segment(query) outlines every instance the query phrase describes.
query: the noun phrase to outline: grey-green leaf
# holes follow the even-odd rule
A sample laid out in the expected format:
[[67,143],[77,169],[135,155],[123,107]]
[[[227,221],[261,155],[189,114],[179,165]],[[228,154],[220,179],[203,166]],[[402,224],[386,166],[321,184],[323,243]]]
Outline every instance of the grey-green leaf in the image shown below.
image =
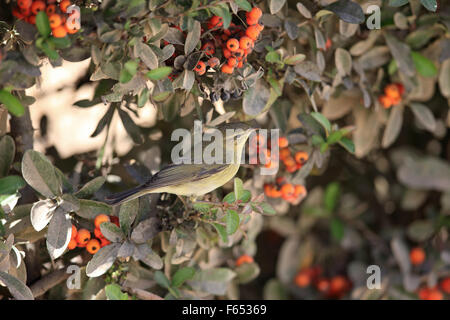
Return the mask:
[[31,223],[33,227],[36,231],[40,231],[44,229],[50,221],[53,216],[53,213],[56,208],[56,204],[51,200],[47,199],[48,200],[42,200],[34,203],[31,209],[30,215]]
[[201,32],[201,26],[199,21],[195,21],[192,29],[188,34],[186,38],[185,45],[185,54],[187,55],[191,53],[195,48],[200,40]]
[[120,243],[113,243],[102,248],[94,255],[87,265],[86,269],[86,273],[88,277],[97,277],[102,275],[107,272],[114,263],[121,245]]
[[59,206],[55,211],[49,225],[47,235],[47,248],[52,259],[55,259],[61,256],[64,252],[71,239],[72,227],[71,221],[68,214],[66,214]]
[[1,271],[0,272],[0,280],[9,290],[12,296],[18,300],[34,300],[33,294],[32,293],[30,289],[21,281],[5,272]]
[[412,110],[415,117],[420,124],[427,130],[431,132],[434,132],[436,127],[436,121],[433,114],[428,107],[420,103],[413,102],[410,104],[411,110]]
[[124,233],[123,232],[119,227],[114,224],[110,222],[104,222],[100,224],[100,229],[102,233],[109,241],[114,242],[118,242],[122,241],[125,237]]
[[402,126],[403,118],[403,109],[404,109],[403,105],[399,105],[393,107],[390,113],[387,125],[385,129],[384,134],[382,140],[382,147],[385,148],[389,147],[397,138],[400,132]]

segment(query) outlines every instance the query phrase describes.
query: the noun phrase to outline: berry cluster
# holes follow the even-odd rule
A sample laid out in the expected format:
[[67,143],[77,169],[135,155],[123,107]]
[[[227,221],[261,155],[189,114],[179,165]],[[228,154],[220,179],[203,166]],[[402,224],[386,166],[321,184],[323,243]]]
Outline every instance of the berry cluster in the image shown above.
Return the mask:
[[207,24],[207,28],[213,39],[204,43],[200,49],[205,53],[209,60],[205,61],[200,60],[194,69],[198,75],[203,75],[206,71],[206,66],[213,68],[220,65],[220,59],[213,56],[216,52],[216,48],[221,47],[223,57],[226,61],[221,65],[221,72],[228,74],[232,74],[235,68],[242,68],[246,61],[248,55],[252,52],[255,41],[258,39],[260,32],[265,28],[258,22],[262,15],[261,9],[254,7],[250,12],[246,12],[246,18],[247,28],[243,25],[236,25],[233,21],[227,29],[223,29],[223,19],[217,15],[210,18]]
[[104,214],[101,214],[95,217],[94,223],[95,225],[94,234],[95,238],[91,238],[91,232],[88,230],[83,228],[78,230],[73,224],[72,227],[72,232],[71,239],[68,246],[68,249],[71,250],[75,249],[76,247],[85,248],[89,253],[94,254],[101,248],[110,244],[110,241],[105,238],[102,233],[100,229],[100,225],[105,222],[111,222],[115,224],[119,227],[119,221],[117,217],[113,216],[109,216]]
[[296,185],[289,183],[287,183],[285,177],[278,177],[275,184],[264,184],[264,192],[267,197],[276,198],[281,198],[287,201],[292,204],[296,204],[305,197],[307,193],[306,188],[302,185]]
[[324,297],[338,299],[344,296],[351,288],[351,282],[345,276],[339,275],[329,278],[321,276],[323,270],[318,266],[302,268],[297,274],[294,281],[297,286],[301,288],[305,288],[313,285]]
[[253,257],[249,256],[251,255],[243,254],[238,259],[237,258],[235,263],[236,267],[238,267],[246,263],[253,263],[254,261]]
[[58,38],[62,38],[69,34],[73,34],[79,31],[79,27],[76,19],[80,19],[79,12],[75,10],[69,15],[67,8],[73,4],[68,0],[63,0],[58,4],[56,4],[56,0],[17,0],[17,7],[14,7],[12,11],[13,15],[18,19],[24,20],[31,24],[36,24],[36,15],[41,11],[46,12],[52,32],[53,37]]
[[404,91],[405,90],[403,85],[399,83],[391,83],[384,88],[384,95],[383,95],[379,97],[379,101],[382,105],[386,109],[399,104],[401,102]]

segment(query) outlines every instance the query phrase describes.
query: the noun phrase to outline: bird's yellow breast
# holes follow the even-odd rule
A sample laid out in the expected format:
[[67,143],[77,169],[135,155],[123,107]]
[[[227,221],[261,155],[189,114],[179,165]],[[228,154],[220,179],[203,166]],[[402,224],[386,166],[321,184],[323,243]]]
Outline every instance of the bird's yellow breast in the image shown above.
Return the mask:
[[219,172],[211,175],[199,180],[188,183],[182,183],[184,184],[163,187],[152,190],[152,193],[161,193],[165,192],[185,196],[193,196],[195,197],[203,195],[212,191],[220,187],[226,183],[233,178],[236,174],[240,166],[239,164],[231,164]]

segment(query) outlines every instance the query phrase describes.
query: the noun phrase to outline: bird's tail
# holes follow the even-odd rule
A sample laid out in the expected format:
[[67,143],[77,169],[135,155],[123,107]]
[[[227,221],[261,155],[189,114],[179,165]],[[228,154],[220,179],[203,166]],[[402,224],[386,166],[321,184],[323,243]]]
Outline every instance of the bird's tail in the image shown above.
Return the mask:
[[105,199],[106,203],[110,204],[111,205],[117,205],[127,201],[130,201],[139,197],[147,193],[150,193],[149,187],[143,184],[134,188],[121,192],[111,195]]

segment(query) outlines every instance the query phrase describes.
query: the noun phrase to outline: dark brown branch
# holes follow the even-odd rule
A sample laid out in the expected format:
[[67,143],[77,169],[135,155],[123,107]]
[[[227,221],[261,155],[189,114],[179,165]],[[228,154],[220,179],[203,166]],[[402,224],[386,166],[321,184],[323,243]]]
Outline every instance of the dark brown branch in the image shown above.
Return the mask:
[[45,276],[31,285],[30,288],[32,292],[34,297],[38,297],[42,295],[50,289],[56,286],[67,279],[70,275],[71,274],[67,273],[65,269],[59,269]]

